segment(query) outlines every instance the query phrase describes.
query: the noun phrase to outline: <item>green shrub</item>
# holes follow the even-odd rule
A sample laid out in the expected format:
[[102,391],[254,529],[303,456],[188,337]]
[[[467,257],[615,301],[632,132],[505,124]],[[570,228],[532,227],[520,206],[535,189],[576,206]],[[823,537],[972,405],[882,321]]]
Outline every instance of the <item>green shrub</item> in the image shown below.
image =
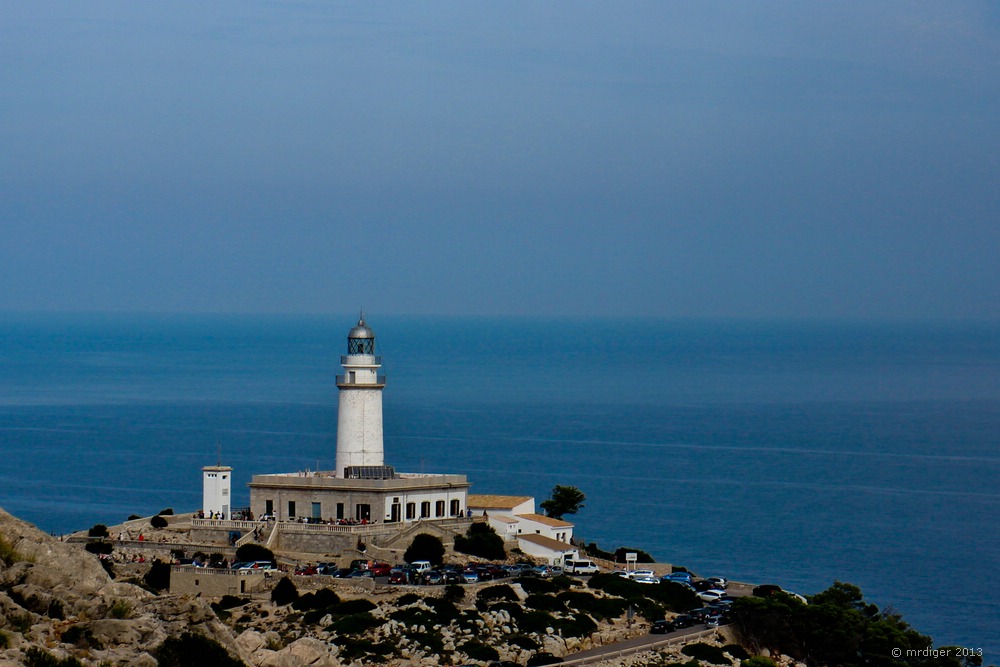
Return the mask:
[[131,521],[140,519],[142,518],[140,515],[136,514],[130,514],[127,519],[127,521]]
[[9,635],[5,631],[0,630],[0,651],[9,647],[10,643]]
[[424,560],[428,561],[433,565],[440,565],[443,561],[445,550],[442,542],[439,537],[425,533],[417,534],[405,552],[403,558],[408,563]]
[[502,601],[488,606],[488,611],[492,612],[502,610],[507,612],[511,618],[516,620],[525,614],[526,612],[525,608],[518,602],[510,601]]
[[157,559],[151,565],[150,569],[144,577],[143,580],[150,588],[157,592],[169,589],[170,581],[170,566]]
[[251,600],[248,598],[242,598],[231,595],[223,595],[219,602],[215,605],[220,609],[226,610],[245,605]]
[[728,665],[732,662],[723,654],[725,649],[703,643],[695,643],[684,646],[681,651],[682,653],[698,660],[717,665]]
[[72,644],[79,648],[98,650],[104,649],[104,645],[93,634],[90,628],[80,625],[74,625],[62,633],[61,640],[63,643]]
[[[723,647],[723,651],[727,653],[736,659],[743,661],[751,658],[750,654],[741,646],[737,644],[728,644]],[[764,666],[757,666],[760,667],[766,667]]]
[[367,599],[355,599],[343,601],[333,607],[330,611],[335,614],[346,616],[356,614],[365,613],[377,608],[378,605]]
[[271,593],[271,601],[280,606],[288,605],[298,599],[299,595],[298,591],[293,582],[285,575],[275,586]]
[[83,667],[82,663],[74,657],[68,657],[64,659],[59,659],[40,648],[36,647],[30,647],[25,654],[25,667]]
[[496,600],[506,600],[517,601],[518,597],[514,590],[507,584],[498,584],[480,590],[477,594],[477,601],[489,602]]
[[374,617],[368,612],[354,614],[341,617],[332,623],[327,629],[335,631],[341,636],[352,635],[359,635],[364,633],[370,629],[381,625],[382,621]]
[[458,647],[458,650],[465,654],[472,660],[484,662],[499,660],[499,654],[496,649],[477,640],[470,640]]
[[85,550],[90,553],[98,555],[110,555],[114,549],[110,542],[98,541],[89,541],[85,546]]
[[132,608],[130,604],[123,600],[116,600],[109,609],[108,614],[109,618],[121,620],[129,618],[132,612]]
[[433,626],[436,622],[436,618],[427,610],[417,607],[408,607],[395,610],[389,614],[390,618],[410,626],[420,626],[418,625]]
[[533,610],[525,613],[517,622],[518,627],[522,633],[531,633],[542,634],[546,633],[547,628],[555,628],[557,624],[555,619],[552,615],[545,611]]
[[555,629],[564,637],[586,637],[597,631],[598,627],[590,616],[583,614],[577,614],[567,617],[555,619]]
[[407,606],[412,604],[420,600],[420,596],[414,593],[406,593],[398,598],[397,603],[398,606]]
[[542,646],[536,640],[529,636],[521,634],[515,634],[509,636],[507,639],[507,643],[517,646],[522,649],[527,650],[537,650]]
[[174,512],[172,508],[165,508],[158,513],[158,515],[164,515],[168,516],[174,514]]
[[473,523],[469,528],[465,536],[457,535],[454,540],[454,551],[484,558],[491,560],[502,560],[506,558],[503,540],[488,523]]
[[460,616],[460,612],[453,602],[448,600],[437,598],[430,598],[424,601],[432,610],[441,625],[446,625],[452,621],[457,620]]
[[243,667],[243,662],[232,657],[220,644],[209,638],[189,632],[185,632],[179,637],[168,637],[156,651],[159,667]]
[[776,667],[776,662],[770,658],[763,656],[753,656],[742,661],[741,665],[748,667]]
[[106,525],[102,524],[96,524],[88,530],[88,537],[97,538],[105,538],[109,537],[109,531]]
[[554,596],[550,595],[532,594],[527,597],[524,603],[526,607],[534,609],[546,611],[561,612],[566,610],[565,604]]
[[167,520],[161,515],[158,515],[151,517],[150,522],[151,527],[158,529],[166,528],[168,524]]
[[447,584],[443,593],[442,598],[451,602],[460,602],[464,600],[466,592],[464,587],[457,584]]
[[536,577],[519,577],[516,581],[527,594],[540,593],[556,593],[561,589],[557,583],[550,579],[544,579]]

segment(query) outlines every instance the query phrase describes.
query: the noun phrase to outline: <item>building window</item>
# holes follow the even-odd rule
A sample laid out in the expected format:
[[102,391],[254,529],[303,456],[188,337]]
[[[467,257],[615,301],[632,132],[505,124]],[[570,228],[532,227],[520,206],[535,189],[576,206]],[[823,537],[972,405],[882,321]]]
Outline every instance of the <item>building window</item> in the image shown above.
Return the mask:
[[336,503],[336,518],[339,520],[344,519],[344,507],[345,509],[344,503]]
[[461,514],[460,503],[458,499],[453,499],[450,503],[450,516],[458,516]]
[[429,501],[423,501],[421,504],[421,515],[420,513],[421,518],[429,518],[431,509]]
[[411,502],[406,504],[406,517],[409,521],[416,518],[416,507],[415,503]]
[[435,504],[435,517],[445,517],[445,500],[438,500]]
[[288,518],[294,518],[296,515],[296,506],[295,501],[288,501]]
[[274,512],[273,507],[273,499],[265,499],[265,514],[273,517]]

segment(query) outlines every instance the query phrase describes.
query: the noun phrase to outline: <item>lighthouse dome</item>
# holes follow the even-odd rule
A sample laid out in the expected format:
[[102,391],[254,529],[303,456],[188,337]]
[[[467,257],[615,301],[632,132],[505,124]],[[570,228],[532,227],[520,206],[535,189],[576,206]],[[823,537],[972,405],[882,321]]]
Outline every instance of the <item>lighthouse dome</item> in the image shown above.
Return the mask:
[[375,337],[374,331],[366,324],[363,318],[361,318],[355,327],[351,329],[348,335],[348,338],[353,339],[374,339]]

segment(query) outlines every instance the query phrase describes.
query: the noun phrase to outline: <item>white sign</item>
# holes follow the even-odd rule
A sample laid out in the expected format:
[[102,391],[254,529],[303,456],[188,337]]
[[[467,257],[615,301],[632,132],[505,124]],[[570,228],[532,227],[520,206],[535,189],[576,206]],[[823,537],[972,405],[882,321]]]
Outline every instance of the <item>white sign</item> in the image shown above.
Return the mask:
[[626,562],[629,563],[635,563],[637,560],[637,553],[635,552],[626,552],[625,557],[626,555]]

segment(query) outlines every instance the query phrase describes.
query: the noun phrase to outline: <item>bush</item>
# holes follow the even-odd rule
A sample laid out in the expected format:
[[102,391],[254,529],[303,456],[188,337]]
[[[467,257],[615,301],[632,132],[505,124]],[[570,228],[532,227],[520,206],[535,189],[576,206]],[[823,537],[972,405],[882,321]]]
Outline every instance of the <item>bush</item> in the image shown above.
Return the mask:
[[106,538],[110,536],[109,531],[106,525],[102,524],[96,524],[88,530],[88,537],[97,538]]
[[406,593],[398,598],[397,603],[398,606],[405,606],[410,605],[420,600],[420,596],[414,593]]
[[441,598],[450,602],[462,602],[465,598],[465,588],[457,584],[447,584]]
[[6,632],[0,631],[0,650],[8,648],[10,642],[9,637]]
[[537,650],[542,646],[536,640],[526,635],[518,634],[508,636],[507,643],[518,647],[525,650]]
[[524,603],[526,607],[546,611],[562,612],[566,610],[565,604],[554,596],[541,594],[528,595]]
[[118,600],[113,603],[109,609],[108,614],[109,618],[121,620],[129,618],[132,612],[132,608],[130,604],[123,600]]
[[541,652],[534,655],[525,662],[526,667],[537,667],[555,664],[562,663],[563,659],[547,652]]
[[299,593],[293,582],[285,575],[276,585],[271,594],[271,601],[280,606],[289,605],[299,598]]
[[517,601],[519,598],[513,589],[508,584],[498,584],[483,589],[478,592],[476,597],[477,601],[487,602],[499,600],[504,600]]
[[219,609],[226,610],[245,605],[251,600],[248,598],[242,598],[231,595],[223,595],[219,602],[215,605],[213,605],[213,608],[217,607]]
[[535,577],[519,577],[516,581],[527,594],[542,593],[554,593],[560,590],[559,585],[552,580]]
[[130,514],[127,519],[127,521],[131,521],[140,519],[143,518],[139,515],[135,514]]
[[682,649],[682,653],[698,660],[717,665],[727,665],[731,664],[731,660],[724,655],[724,649],[722,648],[703,643],[686,644]]
[[85,545],[85,549],[87,552],[99,555],[108,555],[112,553],[113,547],[110,542],[96,541],[90,541]]
[[[741,646],[737,644],[728,644],[723,647],[723,651],[727,653],[738,660],[745,661],[751,657],[749,653]],[[757,666],[761,667],[765,666]]]
[[488,523],[473,523],[467,531],[466,536],[456,535],[454,542],[454,551],[491,560],[503,560],[507,556],[502,539]]
[[343,601],[336,605],[330,612],[344,616],[365,613],[377,608],[376,604],[369,600],[361,598]]
[[476,640],[469,640],[457,648],[472,660],[484,662],[499,660],[499,654],[496,649]]
[[168,637],[156,651],[159,667],[243,667],[242,661],[233,658],[220,644],[209,638],[189,632],[186,632],[179,637]]
[[169,589],[170,581],[170,566],[156,559],[151,565],[150,569],[142,580],[154,591],[161,591]]
[[518,620],[518,626],[522,633],[528,633],[545,634],[548,628],[555,628],[557,624],[555,618],[547,612],[535,610],[527,612]]
[[441,539],[435,536],[425,533],[417,534],[405,552],[403,558],[408,563],[424,560],[428,561],[433,565],[440,565],[443,561],[445,550]]
[[158,516],[162,515],[165,516],[173,515],[174,513],[173,509],[171,508],[165,508],[158,513]]
[[381,625],[382,621],[376,618],[369,612],[363,612],[365,613],[353,614],[339,618],[327,629],[336,631],[338,635],[359,635],[374,627]]
[[64,659],[58,659],[42,649],[37,647],[30,647],[25,654],[25,667],[83,667],[82,663],[74,657],[68,657]]
[[158,529],[166,528],[168,524],[167,520],[161,515],[155,515],[150,520],[150,524],[153,528]]
[[762,656],[754,656],[746,659],[741,662],[742,667],[776,667],[775,661],[770,658]]

